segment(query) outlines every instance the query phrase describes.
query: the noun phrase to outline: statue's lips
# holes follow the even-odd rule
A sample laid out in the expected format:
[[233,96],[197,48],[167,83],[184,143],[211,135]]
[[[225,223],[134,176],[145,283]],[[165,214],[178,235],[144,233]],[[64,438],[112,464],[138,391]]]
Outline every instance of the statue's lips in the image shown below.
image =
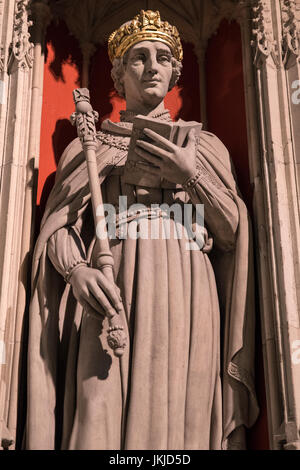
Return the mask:
[[161,82],[162,81],[157,79],[154,79],[150,80],[145,80],[143,81],[144,85],[152,87],[156,86],[157,84]]

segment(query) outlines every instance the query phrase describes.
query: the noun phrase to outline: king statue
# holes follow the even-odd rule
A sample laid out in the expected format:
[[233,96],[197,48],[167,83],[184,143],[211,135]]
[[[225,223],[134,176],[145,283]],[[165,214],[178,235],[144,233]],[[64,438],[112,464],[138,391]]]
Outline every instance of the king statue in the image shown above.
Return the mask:
[[[136,450],[245,449],[245,430],[255,423],[258,413],[254,384],[255,313],[251,231],[247,210],[237,187],[229,154],[225,147],[215,135],[202,130],[200,123],[173,122],[164,104],[165,95],[175,86],[180,76],[183,56],[181,41],[177,29],[161,19],[158,11],[142,10],[135,18],[119,28],[109,38],[108,51],[112,66],[112,77],[117,91],[126,101],[126,110],[120,112],[120,122],[104,121],[96,135],[96,175],[104,203],[116,209],[116,236],[108,239],[113,261],[113,281],[97,268],[95,230],[87,165],[80,138],[75,139],[65,150],[58,165],[55,184],[49,197],[34,251],[32,273],[32,293],[29,321],[27,419],[25,445],[27,449],[61,449]],[[116,314],[123,326],[127,342],[122,356],[112,354],[106,334],[109,316]],[[163,208],[175,206],[181,208],[192,207],[192,226],[199,225],[195,242],[194,231],[183,230],[185,223]],[[204,206],[204,223],[202,228],[196,213]],[[156,225],[157,230],[146,237],[142,230]],[[128,210],[121,210],[120,198],[127,201]],[[125,226],[128,236],[120,235]],[[164,229],[167,220],[170,230]]]

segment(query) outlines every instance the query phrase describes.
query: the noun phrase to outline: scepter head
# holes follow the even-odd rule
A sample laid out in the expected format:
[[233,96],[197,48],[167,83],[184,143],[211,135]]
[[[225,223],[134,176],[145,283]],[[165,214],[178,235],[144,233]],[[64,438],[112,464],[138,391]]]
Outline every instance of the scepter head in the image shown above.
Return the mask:
[[88,143],[96,142],[96,129],[95,124],[98,120],[99,116],[97,111],[94,111],[90,103],[90,94],[88,88],[80,88],[73,90],[73,98],[76,108],[76,110],[70,117],[71,124],[77,127],[78,136],[83,144]]

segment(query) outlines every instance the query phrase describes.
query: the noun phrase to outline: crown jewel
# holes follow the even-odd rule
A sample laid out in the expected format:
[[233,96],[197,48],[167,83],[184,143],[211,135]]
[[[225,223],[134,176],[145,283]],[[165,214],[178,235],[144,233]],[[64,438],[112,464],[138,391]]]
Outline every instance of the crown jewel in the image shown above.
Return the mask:
[[108,51],[111,62],[116,58],[122,57],[128,49],[138,42],[150,40],[163,42],[169,46],[174,56],[177,60],[182,61],[183,55],[182,47],[178,31],[176,27],[171,25],[167,22],[161,20],[159,11],[146,10],[148,11],[141,10],[141,12],[131,21],[125,24],[111,34],[108,41]]

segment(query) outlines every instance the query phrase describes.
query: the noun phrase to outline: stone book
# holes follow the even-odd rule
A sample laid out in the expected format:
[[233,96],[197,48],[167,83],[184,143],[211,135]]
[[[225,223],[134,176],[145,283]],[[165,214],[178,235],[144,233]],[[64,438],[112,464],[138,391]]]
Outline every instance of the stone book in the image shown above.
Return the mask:
[[180,120],[175,123],[148,117],[142,115],[138,115],[134,119],[127,160],[124,172],[124,182],[129,184],[153,188],[162,188],[169,189],[176,188],[176,184],[168,181],[156,175],[153,175],[147,171],[146,165],[152,166],[150,163],[143,159],[135,152],[136,140],[144,140],[153,143],[159,147],[164,148],[164,146],[152,141],[152,139],[145,135],[143,131],[145,128],[150,129],[164,137],[179,146],[185,146],[190,129],[195,128],[197,134],[201,129],[203,125],[193,121],[188,122]]

